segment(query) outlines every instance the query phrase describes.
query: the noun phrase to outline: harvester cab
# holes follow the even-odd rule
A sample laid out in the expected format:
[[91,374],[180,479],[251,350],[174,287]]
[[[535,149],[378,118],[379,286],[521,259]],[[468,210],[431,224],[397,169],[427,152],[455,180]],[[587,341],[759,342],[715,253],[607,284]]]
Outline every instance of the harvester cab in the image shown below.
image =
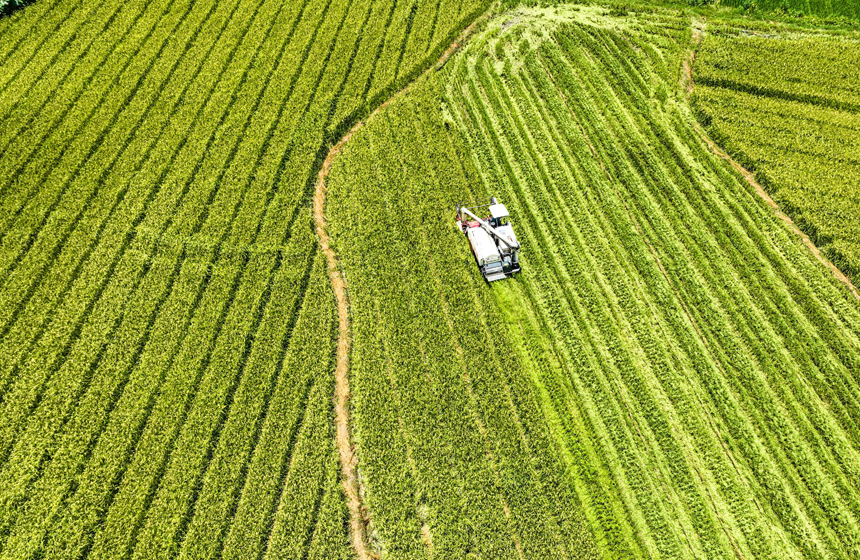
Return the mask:
[[[504,279],[521,270],[519,259],[520,246],[513,229],[507,208],[492,197],[489,204],[467,207],[458,203],[456,209],[457,213],[456,218],[457,225],[467,238],[478,266],[487,282],[491,282]],[[489,214],[486,219],[479,218],[473,211],[487,207]]]

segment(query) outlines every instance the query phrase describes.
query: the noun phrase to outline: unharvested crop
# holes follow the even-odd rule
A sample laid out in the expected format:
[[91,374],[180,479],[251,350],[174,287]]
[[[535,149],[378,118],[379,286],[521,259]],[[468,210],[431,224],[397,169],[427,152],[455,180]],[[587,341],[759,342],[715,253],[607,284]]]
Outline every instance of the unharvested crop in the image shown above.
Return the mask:
[[840,17],[855,20],[860,20],[860,3],[856,0],[723,0],[721,4],[748,9],[773,11],[798,17],[809,16],[816,16],[822,18],[835,18]]
[[860,279],[860,206],[856,194],[860,176],[860,88],[856,73],[860,60],[860,46],[855,41],[825,36],[801,38],[791,37],[749,38],[729,34],[705,38],[694,65],[695,107],[698,115],[709,131],[726,149],[756,173],[758,179],[801,228],[828,257],[856,282]]
[[334,0],[142,1],[45,1],[0,22],[0,453],[0,555],[6,558],[341,557],[349,554],[332,423],[334,309],[308,208],[315,177],[330,141],[430,63],[484,7],[480,2]]

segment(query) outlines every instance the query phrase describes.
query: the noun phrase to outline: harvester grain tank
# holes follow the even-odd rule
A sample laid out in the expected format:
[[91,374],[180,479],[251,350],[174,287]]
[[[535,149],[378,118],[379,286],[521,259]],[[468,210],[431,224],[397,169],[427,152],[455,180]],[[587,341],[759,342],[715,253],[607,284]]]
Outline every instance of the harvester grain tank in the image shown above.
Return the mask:
[[[469,207],[457,204],[456,209],[457,213],[456,218],[457,225],[467,238],[479,268],[487,281],[491,282],[507,278],[520,271],[519,254],[520,246],[513,229],[507,208],[493,197],[488,204]],[[472,211],[480,208],[488,208],[489,215],[485,220],[479,217]]]

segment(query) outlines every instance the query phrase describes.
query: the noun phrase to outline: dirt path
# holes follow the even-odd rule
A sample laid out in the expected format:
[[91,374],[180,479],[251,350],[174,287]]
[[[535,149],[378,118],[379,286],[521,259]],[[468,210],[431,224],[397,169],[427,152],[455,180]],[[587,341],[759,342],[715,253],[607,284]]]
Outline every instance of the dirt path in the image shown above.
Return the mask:
[[747,182],[774,212],[777,217],[784,222],[793,233],[800,237],[803,244],[807,246],[815,258],[831,271],[836,278],[845,285],[858,301],[860,301],[860,293],[847,276],[822,254],[820,250],[811,240],[793,221],[788,215],[783,212],[779,206],[756,180],[754,174],[745,168],[717,146],[707,135],[701,126],[696,123],[696,130],[706,143],[712,152],[729,162],[736,171],[740,173]]
[[331,246],[330,238],[326,231],[325,207],[327,190],[327,180],[334,160],[354,134],[393,100],[408,91],[417,80],[433,71],[440,69],[461,46],[479,23],[490,15],[488,11],[471,23],[444,52],[437,62],[379,106],[363,121],[358,122],[329,152],[319,172],[313,199],[313,216],[321,249],[326,258],[329,279],[336,299],[338,315],[338,331],[335,376],[336,440],[342,472],[343,487],[350,515],[350,538],[358,560],[370,560],[378,556],[368,549],[366,530],[370,515],[361,503],[360,483],[357,472],[357,458],[350,434],[349,403],[349,358],[350,346],[349,299],[346,281],[338,265],[337,257]]
[[[745,168],[719,147],[715,143],[700,124],[694,121],[694,128],[712,152],[727,161],[738,172],[773,211],[777,218],[784,222],[793,233],[798,236],[818,261],[831,271],[835,278],[846,286],[856,299],[860,302],[860,293],[857,288],[845,274],[821,253],[820,249],[809,238],[778,205],[759,183],[752,172]],[[703,32],[703,27],[701,23],[694,25],[692,36],[694,47],[682,64],[682,84],[688,99],[694,88],[694,82],[692,74],[692,67],[695,61],[696,49],[701,43]]]

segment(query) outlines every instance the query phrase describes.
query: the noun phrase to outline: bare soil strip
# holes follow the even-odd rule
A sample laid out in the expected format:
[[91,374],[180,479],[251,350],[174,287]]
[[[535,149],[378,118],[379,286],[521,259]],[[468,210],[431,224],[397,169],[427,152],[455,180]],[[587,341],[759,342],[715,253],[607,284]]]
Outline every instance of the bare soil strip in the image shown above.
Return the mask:
[[363,123],[358,123],[329,153],[319,173],[314,195],[313,214],[322,252],[326,255],[328,275],[337,302],[338,318],[338,335],[335,374],[336,442],[339,453],[342,472],[343,488],[350,513],[350,536],[353,547],[359,560],[368,560],[372,558],[366,544],[365,525],[359,495],[359,483],[356,470],[357,460],[349,432],[349,397],[350,393],[348,376],[350,343],[349,326],[349,305],[346,282],[338,267],[336,255],[330,245],[330,239],[325,230],[326,220],[323,212],[326,198],[326,181],[334,158],[353,134]]
[[358,122],[329,152],[319,172],[314,194],[313,215],[321,249],[326,258],[329,279],[336,299],[338,315],[338,330],[335,375],[336,441],[341,463],[343,486],[350,515],[350,538],[358,560],[370,560],[377,557],[368,547],[366,537],[367,511],[361,504],[356,452],[349,433],[349,358],[350,346],[349,299],[346,281],[338,266],[337,257],[331,246],[330,239],[326,231],[326,219],[324,213],[327,189],[326,183],[335,157],[340,154],[354,133],[397,97],[407,92],[415,81],[435,70],[440,69],[461,46],[479,22],[487,17],[490,12],[486,12],[462,31],[455,41],[446,49],[437,62],[379,106],[363,121]]

